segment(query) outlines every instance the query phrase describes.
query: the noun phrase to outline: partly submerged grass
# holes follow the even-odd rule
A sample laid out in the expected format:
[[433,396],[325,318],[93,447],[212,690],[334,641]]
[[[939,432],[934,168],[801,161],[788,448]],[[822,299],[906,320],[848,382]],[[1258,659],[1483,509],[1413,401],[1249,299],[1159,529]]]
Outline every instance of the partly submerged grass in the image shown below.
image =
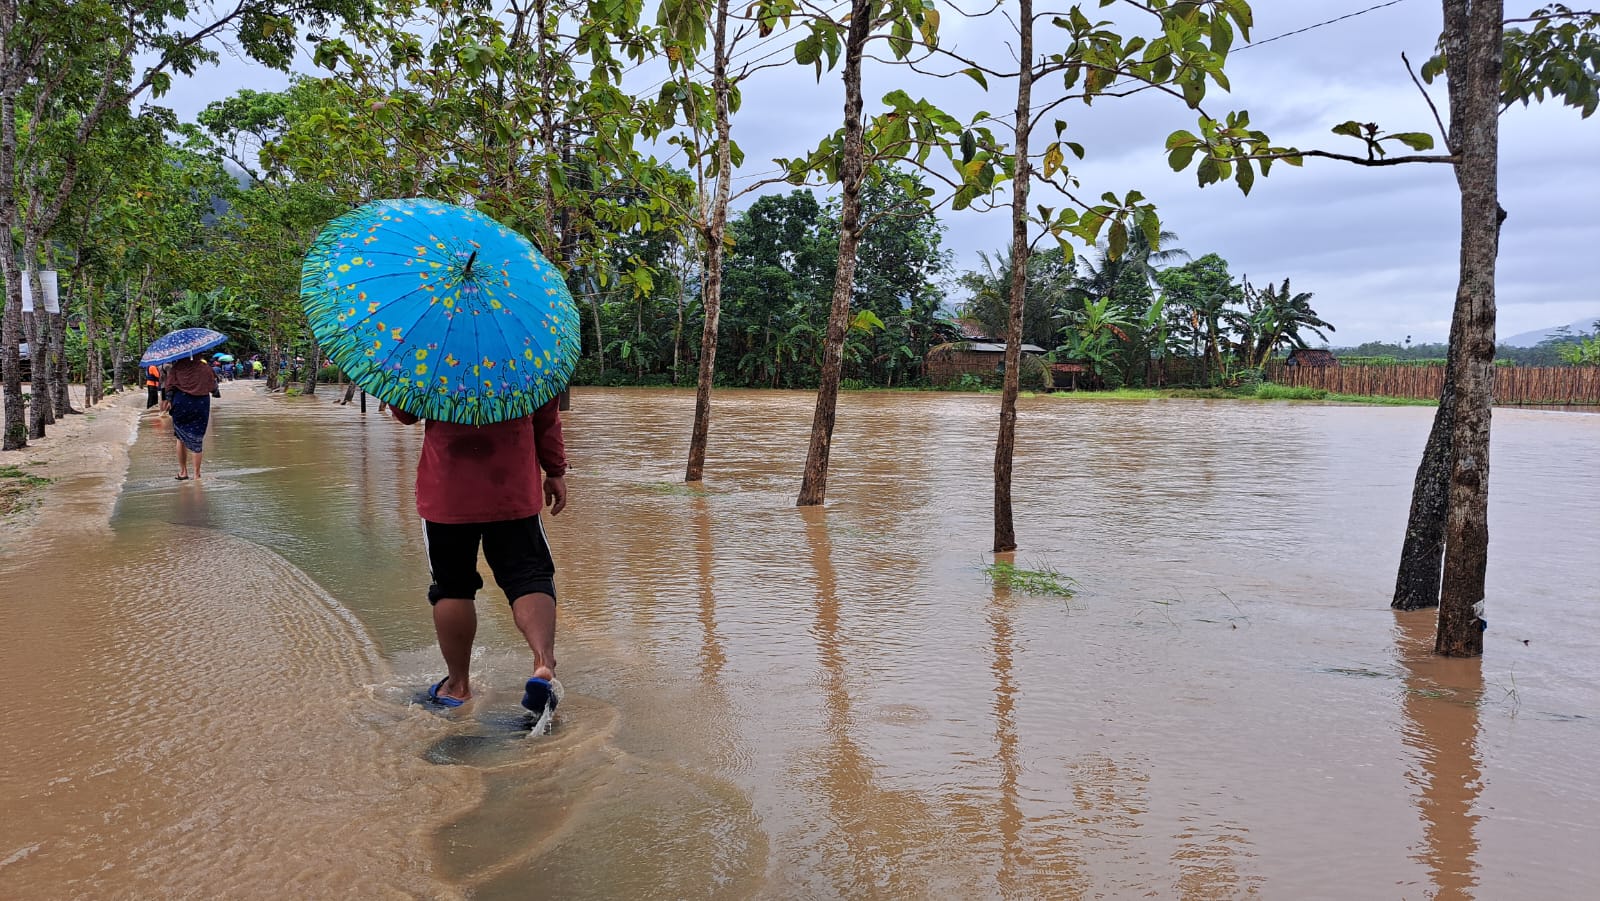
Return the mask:
[[1057,391],[1047,395],[1053,398],[1067,400],[1141,400],[1158,399],[1172,395],[1169,390],[1149,388],[1124,388],[1112,390],[1075,390]]
[[1437,400],[1425,399],[1343,394],[1330,394],[1324,399],[1331,402],[1355,404],[1383,405],[1394,406],[1437,406]]
[[1070,598],[1075,594],[1075,581],[1048,567],[1036,570],[1018,568],[1013,564],[1005,562],[995,562],[984,567],[985,572],[996,586],[1038,595],[1052,595]]
[[25,472],[15,465],[2,465],[0,469],[0,516],[7,516],[27,508],[33,503],[31,496],[34,490],[50,483],[51,479]]
[[1307,386],[1290,386],[1271,383],[1258,384],[1253,393],[1254,398],[1272,400],[1278,399],[1287,400],[1325,400],[1328,396],[1328,392],[1324,389],[1315,388]]

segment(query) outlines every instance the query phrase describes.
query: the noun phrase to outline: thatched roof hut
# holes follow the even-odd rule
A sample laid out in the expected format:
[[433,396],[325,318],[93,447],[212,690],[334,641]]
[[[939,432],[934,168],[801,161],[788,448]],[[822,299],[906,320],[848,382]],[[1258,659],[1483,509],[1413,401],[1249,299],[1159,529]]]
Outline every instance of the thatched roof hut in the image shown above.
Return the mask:
[[1285,363],[1286,366],[1331,367],[1336,367],[1340,365],[1338,360],[1330,349],[1304,349],[1296,348],[1291,351]]

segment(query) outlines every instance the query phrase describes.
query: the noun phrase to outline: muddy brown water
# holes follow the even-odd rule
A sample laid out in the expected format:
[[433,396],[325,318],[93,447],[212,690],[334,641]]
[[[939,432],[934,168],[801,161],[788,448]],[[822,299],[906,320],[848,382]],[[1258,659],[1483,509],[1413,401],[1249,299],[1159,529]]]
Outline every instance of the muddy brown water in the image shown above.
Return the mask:
[[1487,651],[1482,663],[1433,658],[1430,617],[1386,610],[1411,478],[1432,410],[1277,404],[1023,400],[1017,467],[1019,564],[1076,579],[1072,600],[995,589],[986,576],[995,397],[852,393],[842,399],[827,510],[792,507],[813,399],[803,393],[719,393],[704,491],[679,484],[693,395],[676,391],[580,390],[567,420],[572,507],[548,523],[561,571],[560,675],[568,694],[555,732],[529,740],[518,731],[517,698],[527,664],[497,590],[484,591],[473,705],[441,716],[411,702],[441,671],[423,598],[428,577],[410,488],[421,432],[320,399],[266,398],[233,384],[215,413],[204,484],[173,482],[169,431],[143,419],[110,528],[64,528],[43,548],[8,533],[0,568],[9,590],[0,665],[8,690],[0,751],[0,897],[1101,898],[1580,898],[1600,875],[1600,679],[1593,614],[1600,599],[1600,416],[1497,410]]

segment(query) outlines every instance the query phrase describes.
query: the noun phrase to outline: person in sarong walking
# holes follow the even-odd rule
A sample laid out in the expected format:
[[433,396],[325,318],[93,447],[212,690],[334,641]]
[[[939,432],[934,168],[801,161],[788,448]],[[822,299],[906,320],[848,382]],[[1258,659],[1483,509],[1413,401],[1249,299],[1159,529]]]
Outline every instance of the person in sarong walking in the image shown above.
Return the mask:
[[170,411],[177,447],[178,472],[175,478],[180,481],[189,479],[189,457],[192,453],[194,464],[193,479],[200,480],[201,474],[203,440],[208,427],[211,397],[221,397],[218,381],[211,365],[201,357],[191,357],[171,363],[168,367],[163,388],[164,400],[162,405],[163,411]]

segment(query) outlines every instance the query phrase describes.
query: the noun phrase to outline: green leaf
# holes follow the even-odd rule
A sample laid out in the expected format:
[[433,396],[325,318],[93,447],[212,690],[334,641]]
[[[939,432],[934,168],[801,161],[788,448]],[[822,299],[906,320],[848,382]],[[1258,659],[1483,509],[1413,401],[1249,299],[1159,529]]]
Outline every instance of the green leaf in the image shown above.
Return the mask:
[[1195,145],[1190,145],[1174,149],[1169,155],[1169,164],[1175,172],[1181,171],[1188,166],[1199,147]]
[[986,78],[982,71],[974,67],[963,70],[963,73],[971,78],[987,91],[988,88]]
[[1210,30],[1211,44],[1211,51],[1219,56],[1227,54],[1231,46],[1233,38],[1233,30],[1226,16],[1217,15],[1212,18]]
[[1179,147],[1190,145],[1194,145],[1202,143],[1198,137],[1186,130],[1178,130],[1169,135],[1166,141],[1166,147],[1169,151]]
[[1333,134],[1342,135],[1358,138],[1364,138],[1362,124],[1352,120],[1335,125],[1331,130]]
[[1243,194],[1248,195],[1254,183],[1255,174],[1248,160],[1240,160],[1235,175],[1235,181]]
[[1111,259],[1121,259],[1126,252],[1128,241],[1128,234],[1126,224],[1120,219],[1113,219],[1110,224],[1108,235],[1108,254]]
[[1434,146],[1434,140],[1430,134],[1417,132],[1410,133],[1399,133],[1387,136],[1385,140],[1398,140],[1413,150],[1420,151],[1431,150]]
[[815,64],[819,60],[821,53],[821,46],[815,35],[803,39],[795,45],[795,62],[805,65]]
[[1147,245],[1153,250],[1159,249],[1161,226],[1159,218],[1153,208],[1145,208],[1138,213],[1137,220],[1138,224],[1145,238]]

